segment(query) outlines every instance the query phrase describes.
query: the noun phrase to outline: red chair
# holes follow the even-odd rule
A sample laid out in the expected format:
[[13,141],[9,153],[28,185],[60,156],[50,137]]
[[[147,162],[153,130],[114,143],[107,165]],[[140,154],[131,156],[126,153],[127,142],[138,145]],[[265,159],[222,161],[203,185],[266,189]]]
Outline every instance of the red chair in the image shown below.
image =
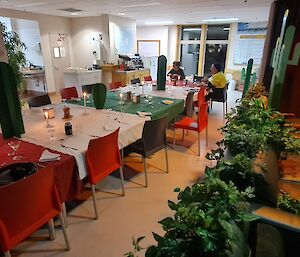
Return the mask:
[[122,188],[122,195],[125,195],[124,184],[123,169],[122,169],[120,153],[118,145],[118,137],[119,129],[110,134],[106,136],[90,140],[86,154],[86,161],[89,178],[89,181],[92,187],[93,199],[94,208],[96,219],[98,219],[98,214],[96,205],[96,201],[95,186],[97,183],[116,170],[119,169],[120,173]]
[[112,82],[108,84],[110,85],[109,86],[110,90],[115,89],[122,87],[122,83],[120,82]]
[[[59,215],[60,220],[62,227],[67,248],[69,250],[70,248],[68,236],[62,216],[60,200],[54,182],[53,171],[53,167],[47,167],[28,177],[12,184],[6,185],[0,187],[0,252],[4,250],[5,257],[10,257],[10,250],[37,230],[47,222],[50,226],[50,231],[54,232],[53,217]],[[50,234],[51,239],[53,235]]]
[[72,98],[78,98],[78,93],[76,87],[67,87],[69,88],[64,88],[60,89],[61,98],[64,99],[68,100]]
[[152,78],[150,74],[149,76],[145,76],[144,79],[144,81],[152,81]]
[[197,131],[198,133],[198,156],[200,156],[200,132],[204,129],[206,128],[206,146],[208,143],[208,133],[207,129],[208,125],[208,115],[207,111],[208,107],[208,104],[204,102],[205,103],[200,104],[199,107],[197,118],[196,120],[192,118],[188,117],[186,117],[174,123],[174,135],[173,144],[175,148],[176,134],[176,129],[183,129],[184,134],[184,130],[188,130]]

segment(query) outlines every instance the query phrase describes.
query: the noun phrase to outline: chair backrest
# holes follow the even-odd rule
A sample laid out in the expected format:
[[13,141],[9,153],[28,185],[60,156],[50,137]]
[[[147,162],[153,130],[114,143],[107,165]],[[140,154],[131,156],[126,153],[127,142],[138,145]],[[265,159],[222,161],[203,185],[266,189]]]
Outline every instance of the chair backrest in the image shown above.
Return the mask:
[[144,77],[144,81],[152,81],[152,79],[151,74],[150,76],[146,76]]
[[67,87],[69,88],[64,88],[60,89],[61,98],[64,99],[68,99],[66,100],[73,98],[78,98],[78,93],[76,87]]
[[200,87],[200,89],[198,93],[198,108],[203,104],[205,103],[205,89],[204,87]]
[[83,85],[81,86],[82,90],[82,92],[84,92],[88,94],[91,94],[92,92],[92,91],[94,84],[90,84],[92,85]]
[[166,135],[166,131],[168,123],[167,118],[167,116],[164,116],[160,118],[155,120],[147,121],[145,122],[143,130],[142,139],[146,156],[150,155],[161,149],[165,148],[167,146]]
[[211,99],[212,101],[221,102],[226,102],[227,100],[227,89],[229,84],[228,82],[224,88],[214,88],[214,93]]
[[192,91],[190,92],[189,92],[186,98],[185,105],[185,109],[184,114],[189,117],[193,117],[194,111],[194,92]]
[[200,132],[207,127],[208,123],[208,103],[201,103],[203,104],[199,105],[198,118],[197,116],[198,130]]
[[121,166],[121,162],[120,153],[118,145],[118,138],[119,128],[117,130],[110,134],[103,137],[98,138],[90,140],[86,154],[86,160],[87,168],[89,176],[89,180],[91,184],[95,184],[117,169]]
[[50,98],[48,94],[46,94],[44,95],[36,96],[32,97],[27,100],[28,102],[29,108],[33,107],[37,107],[45,105],[51,104],[51,102]]
[[119,82],[113,82],[109,83],[109,88],[112,89],[116,89],[122,87],[122,83],[118,81]]
[[42,169],[30,176],[11,184],[0,187],[0,251],[7,251],[11,249],[55,216],[61,211],[61,205],[57,191],[54,182],[53,171],[53,167],[48,167],[43,169]]
[[131,80],[131,84],[136,84],[140,83],[140,79],[139,78],[135,78]]

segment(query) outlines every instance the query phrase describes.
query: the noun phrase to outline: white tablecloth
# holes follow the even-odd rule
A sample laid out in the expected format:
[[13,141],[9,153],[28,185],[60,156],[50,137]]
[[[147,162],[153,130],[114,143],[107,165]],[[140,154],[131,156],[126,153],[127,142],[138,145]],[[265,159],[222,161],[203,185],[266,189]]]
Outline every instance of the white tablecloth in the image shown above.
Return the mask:
[[[121,149],[141,138],[144,124],[146,120],[150,120],[150,117],[142,117],[132,114],[116,112],[105,110],[97,110],[93,108],[87,108],[87,115],[84,115],[84,109],[82,106],[69,104],[70,112],[73,116],[71,120],[66,120],[62,119],[63,115],[63,104],[53,105],[55,112],[55,118],[48,120],[53,127],[47,128],[47,124],[43,114],[42,108],[35,108],[30,110],[26,110],[23,119],[25,127],[25,134],[21,135],[23,140],[74,156],[77,162],[79,173],[81,179],[87,175],[87,171],[85,165],[85,154],[89,141],[90,140],[98,136],[100,137],[109,134],[120,126],[120,128],[118,144],[120,149]],[[64,124],[68,121],[72,122],[73,132],[73,136],[65,136]],[[50,138],[53,133],[54,138]]]
[[[191,90],[196,91],[200,89],[196,87],[191,87],[173,86],[169,86],[167,85],[165,90],[156,90],[155,87],[150,86],[152,85],[146,85],[146,84],[143,86],[135,86],[131,85],[124,87],[120,88],[120,92],[125,92],[123,93],[130,91],[134,94],[142,94],[155,96],[169,98],[179,99],[183,99],[185,100],[189,91]],[[197,93],[195,93],[194,96],[194,100],[197,100]]]

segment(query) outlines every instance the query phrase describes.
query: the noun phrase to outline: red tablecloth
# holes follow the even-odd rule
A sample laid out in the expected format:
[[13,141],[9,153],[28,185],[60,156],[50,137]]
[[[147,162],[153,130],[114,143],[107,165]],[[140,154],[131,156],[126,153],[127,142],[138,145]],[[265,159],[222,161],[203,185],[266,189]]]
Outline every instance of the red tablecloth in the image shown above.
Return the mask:
[[[61,159],[58,161],[45,162],[41,165],[48,166],[54,166],[55,171],[54,173],[55,181],[59,194],[60,198],[62,202],[68,201],[74,199],[78,193],[80,193],[83,188],[83,185],[79,178],[79,176],[75,159],[73,156],[72,156],[51,150],[50,151],[55,153],[59,153]],[[12,150],[7,143],[17,139],[4,140],[0,133],[0,165],[6,165],[18,162],[38,162],[40,157],[42,153],[46,148],[28,142],[22,141],[18,149],[16,154],[24,156],[21,160],[17,161],[13,161],[12,156],[8,156],[8,153],[13,151]]]

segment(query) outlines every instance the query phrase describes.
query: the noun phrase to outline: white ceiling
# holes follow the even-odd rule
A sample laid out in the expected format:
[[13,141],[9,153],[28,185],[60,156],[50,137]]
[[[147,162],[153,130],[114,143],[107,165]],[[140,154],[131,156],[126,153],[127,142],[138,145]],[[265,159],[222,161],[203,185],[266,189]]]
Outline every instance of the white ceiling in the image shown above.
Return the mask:
[[68,17],[73,17],[70,12],[61,11],[57,9],[72,8],[84,10],[78,13],[78,17],[96,16],[103,14],[119,15],[120,11],[124,13],[123,17],[136,20],[138,25],[143,25],[146,21],[165,22],[170,21],[176,24],[201,24],[203,19],[220,18],[239,18],[240,22],[263,21],[267,21],[270,5],[273,0],[147,0],[70,0],[0,0],[0,7],[24,11]]

